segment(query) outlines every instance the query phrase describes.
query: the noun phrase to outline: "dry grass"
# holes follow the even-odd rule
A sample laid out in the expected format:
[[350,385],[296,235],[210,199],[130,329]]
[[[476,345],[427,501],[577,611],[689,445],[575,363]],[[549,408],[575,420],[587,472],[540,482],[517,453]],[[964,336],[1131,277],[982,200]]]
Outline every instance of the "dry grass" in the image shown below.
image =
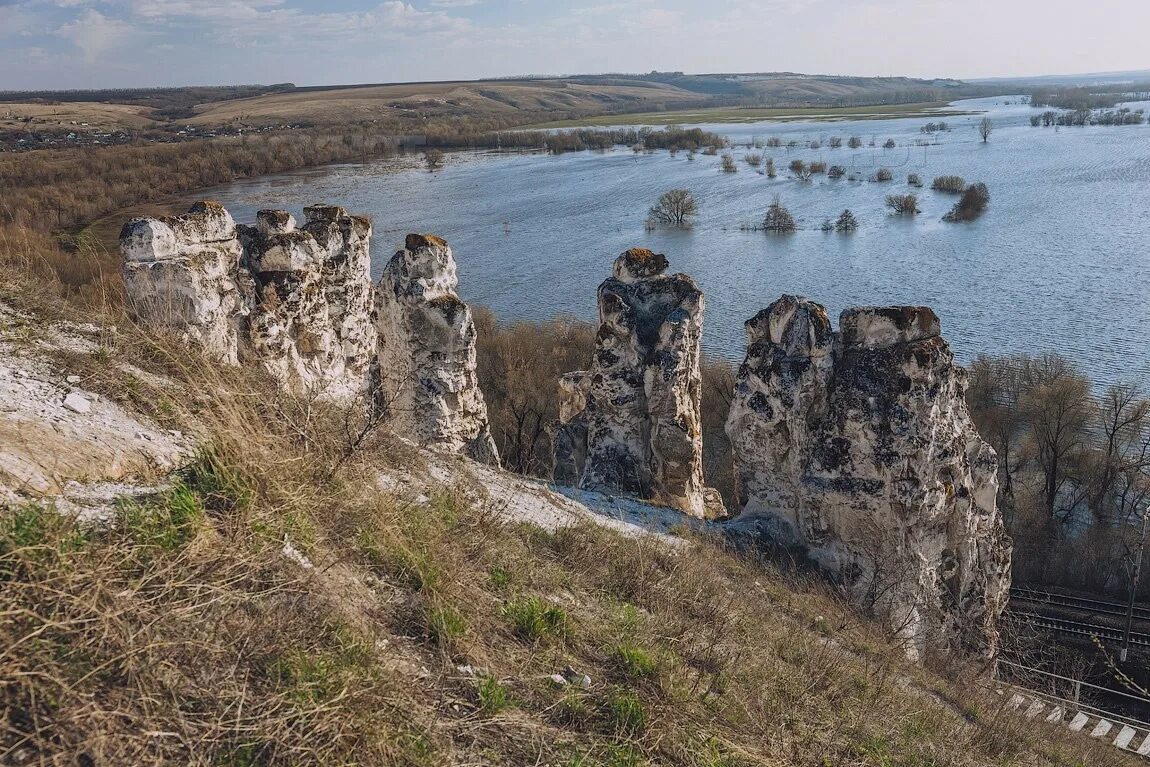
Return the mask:
[[55,129],[80,133],[100,130],[111,131],[119,129],[140,129],[156,126],[149,114],[151,110],[145,107],[120,104],[88,102],[71,102],[55,104],[27,103],[0,103],[0,130],[28,129],[33,130]]
[[[0,763],[262,765],[344,764],[747,765],[1103,765],[1124,763],[1113,748],[1033,726],[997,709],[997,697],[905,664],[894,646],[824,589],[795,574],[708,540],[691,540],[684,551],[592,527],[548,533],[530,526],[504,526],[492,509],[451,488],[426,488],[426,499],[412,502],[376,489],[376,474],[424,459],[376,432],[347,456],[359,412],[282,396],[262,376],[200,364],[179,348],[128,330],[84,374],[125,361],[174,378],[192,398],[137,380],[129,392],[114,374],[93,383],[103,394],[144,405],[200,434],[206,447],[164,494],[142,505],[125,505],[104,529],[82,529],[51,510],[25,506],[0,517]],[[558,687],[547,677],[569,666],[592,677],[590,688]],[[280,553],[286,538],[315,565],[304,569]]]
[[590,85],[558,80],[521,81],[453,82],[385,85],[273,94],[204,105],[189,123],[212,127],[239,121],[246,124],[271,124],[301,120],[316,124],[392,118],[412,112],[442,115],[464,115],[536,113],[541,121],[546,112],[578,114],[655,106],[669,101],[698,100],[701,95],[663,84],[614,85],[608,84]]

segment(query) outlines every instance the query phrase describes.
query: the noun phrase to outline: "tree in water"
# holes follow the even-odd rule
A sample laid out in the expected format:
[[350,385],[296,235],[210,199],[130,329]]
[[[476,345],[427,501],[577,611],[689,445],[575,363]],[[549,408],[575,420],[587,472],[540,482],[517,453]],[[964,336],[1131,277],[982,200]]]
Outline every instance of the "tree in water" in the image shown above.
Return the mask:
[[835,231],[842,233],[848,233],[856,231],[858,227],[858,220],[849,209],[845,209],[838,218],[835,223]]
[[960,199],[944,217],[944,221],[954,223],[970,222],[978,218],[988,207],[990,199],[988,188],[984,183],[979,182],[970,185],[965,188]]
[[786,207],[781,204],[780,199],[776,194],[764,217],[762,228],[766,231],[774,233],[790,233],[797,230],[797,223]]
[[993,123],[990,117],[983,117],[979,124],[979,133],[983,142],[986,143],[993,130]]
[[674,189],[662,194],[656,203],[650,210],[650,220],[656,223],[686,228],[691,226],[692,220],[698,211],[698,203],[689,190],[685,189]]

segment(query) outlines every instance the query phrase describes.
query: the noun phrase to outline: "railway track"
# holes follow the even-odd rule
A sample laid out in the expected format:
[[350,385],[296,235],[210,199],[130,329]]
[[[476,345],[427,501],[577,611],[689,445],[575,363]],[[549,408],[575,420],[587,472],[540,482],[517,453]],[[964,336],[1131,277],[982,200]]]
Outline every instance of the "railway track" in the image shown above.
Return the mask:
[[[1063,595],[1039,590],[1024,588],[1011,588],[1010,595],[1012,601],[1072,609],[1095,614],[1125,618],[1128,609],[1125,604],[1101,600]],[[1150,608],[1134,607],[1134,619],[1150,622]]]
[[[1014,611],[1014,615],[1025,620],[1033,626],[1065,634],[1087,637],[1096,637],[1101,640],[1113,642],[1121,642],[1124,634],[1123,629],[1112,627],[1065,619],[1053,618],[1035,613]],[[1150,647],[1150,634],[1131,632],[1129,643],[1133,646]]]

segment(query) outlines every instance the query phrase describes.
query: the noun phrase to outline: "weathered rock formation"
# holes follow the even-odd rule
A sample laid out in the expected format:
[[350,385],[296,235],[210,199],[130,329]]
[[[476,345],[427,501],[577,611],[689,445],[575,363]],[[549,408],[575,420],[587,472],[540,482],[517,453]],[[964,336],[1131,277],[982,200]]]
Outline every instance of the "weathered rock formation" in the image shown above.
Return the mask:
[[621,255],[614,264],[614,275],[601,284],[598,295],[600,323],[591,370],[567,375],[560,384],[561,416],[555,439],[555,481],[577,483],[585,489],[622,491],[702,517],[706,515],[702,470],[700,345],[704,304],[702,292],[686,274],[665,275],[668,265],[665,256],[643,249],[632,249]]
[[437,236],[413,234],[406,237],[405,248],[397,252],[385,268],[377,288],[377,317],[378,349],[372,371],[372,389],[378,411],[386,416],[396,431],[422,444],[458,451],[484,463],[498,464],[498,452],[490,432],[486,405],[476,377],[476,331],[470,309],[456,294],[458,282],[454,257],[448,244]]
[[926,307],[855,308],[842,312],[839,333],[834,333],[824,307],[803,298],[784,296],[747,323],[748,353],[741,368],[727,427],[737,466],[744,519],[758,519],[773,540],[803,549],[815,563],[839,578],[857,603],[881,616],[903,638],[912,657],[933,646],[993,657],[998,645],[997,620],[1006,603],[1009,586],[1010,543],[996,506],[996,455],[974,428],[965,403],[966,378],[942,336],[938,317]]
[[174,332],[200,345],[211,357],[236,365],[245,300],[237,283],[237,269],[242,255],[235,222],[223,206],[214,202],[195,203],[186,215],[163,218],[137,218],[127,222],[120,235],[124,282],[130,310],[145,325]]
[[369,253],[371,226],[367,219],[349,216],[341,207],[319,206],[305,209],[308,221],[299,229],[293,216],[283,211],[259,211],[256,227],[239,226],[246,270],[250,273],[251,296],[245,348],[286,387],[299,393],[312,392],[339,399],[350,399],[365,392],[374,339],[370,300]]
[[499,463],[489,428],[486,407],[476,379],[475,329],[469,308],[458,298],[455,262],[446,243],[436,237],[414,235],[386,268],[378,290],[369,277],[371,222],[333,205],[307,207],[302,227],[287,211],[260,210],[255,226],[238,226],[219,203],[203,202],[181,217],[132,219],[121,232],[125,282],[131,309],[141,324],[175,331],[217,359],[233,364],[249,361],[262,365],[286,390],[346,401],[366,394],[370,405],[398,433],[426,445],[462,451],[483,462]]
[[132,219],[120,233],[126,290],[132,312],[143,324],[172,330],[203,347],[212,357],[237,365],[241,357],[261,363],[285,388],[300,393],[313,393],[336,399],[348,399],[365,392],[374,345],[369,250],[371,226],[366,218],[350,216],[341,208],[323,205],[305,209],[307,224],[298,229],[294,217],[283,211],[260,211],[256,226],[238,226],[219,203],[201,201],[182,217]]

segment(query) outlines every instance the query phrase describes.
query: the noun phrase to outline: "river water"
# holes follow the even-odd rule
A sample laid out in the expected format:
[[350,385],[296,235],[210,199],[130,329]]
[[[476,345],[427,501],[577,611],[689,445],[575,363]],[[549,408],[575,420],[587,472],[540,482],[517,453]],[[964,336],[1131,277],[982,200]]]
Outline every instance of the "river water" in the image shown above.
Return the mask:
[[[927,117],[875,121],[701,125],[731,139],[739,173],[721,173],[719,157],[634,153],[627,148],[549,156],[541,154],[453,153],[444,169],[431,174],[409,159],[339,166],[237,182],[211,191],[241,221],[252,221],[258,208],[281,207],[298,213],[312,202],[331,202],[374,217],[373,265],[376,275],[409,231],[436,233],[450,240],[459,264],[462,298],[489,306],[503,319],[546,319],[561,313],[594,320],[596,289],[619,252],[638,245],[666,253],[674,270],[691,274],[706,293],[706,351],[737,361],[743,355],[743,322],[783,293],[802,294],[825,305],[834,317],[847,306],[870,304],[927,304],[941,316],[944,334],[962,361],[984,354],[1059,352],[1075,361],[1099,386],[1123,380],[1150,386],[1150,128],[1146,127],[1031,128],[1028,117],[1040,110],[999,98],[957,102],[956,109],[987,111],[995,126],[989,142],[981,142],[976,126],[982,115],[943,117],[952,129],[929,138],[919,131]],[[928,189],[933,176],[954,174],[989,185],[992,206],[972,224],[948,224],[940,220],[957,198]],[[661,192],[678,187],[690,188],[701,204],[696,225],[688,231],[645,229],[647,210]],[[791,178],[786,168],[794,158],[842,165],[863,179],[885,166],[895,175],[889,184],[815,176],[810,183]],[[742,229],[759,221],[775,194],[798,217],[802,230],[782,236]],[[918,191],[922,214],[900,218],[884,212],[885,195]],[[823,233],[818,225],[849,207],[861,223],[854,235]],[[780,175],[770,180],[740,159],[751,150],[774,159]],[[799,148],[744,149],[744,143],[773,136],[800,142]],[[927,187],[916,191],[905,183],[908,172],[920,174]],[[862,149],[846,148],[851,135],[862,137]],[[844,139],[840,150],[826,147],[835,135]],[[881,148],[889,137],[897,148]]]

